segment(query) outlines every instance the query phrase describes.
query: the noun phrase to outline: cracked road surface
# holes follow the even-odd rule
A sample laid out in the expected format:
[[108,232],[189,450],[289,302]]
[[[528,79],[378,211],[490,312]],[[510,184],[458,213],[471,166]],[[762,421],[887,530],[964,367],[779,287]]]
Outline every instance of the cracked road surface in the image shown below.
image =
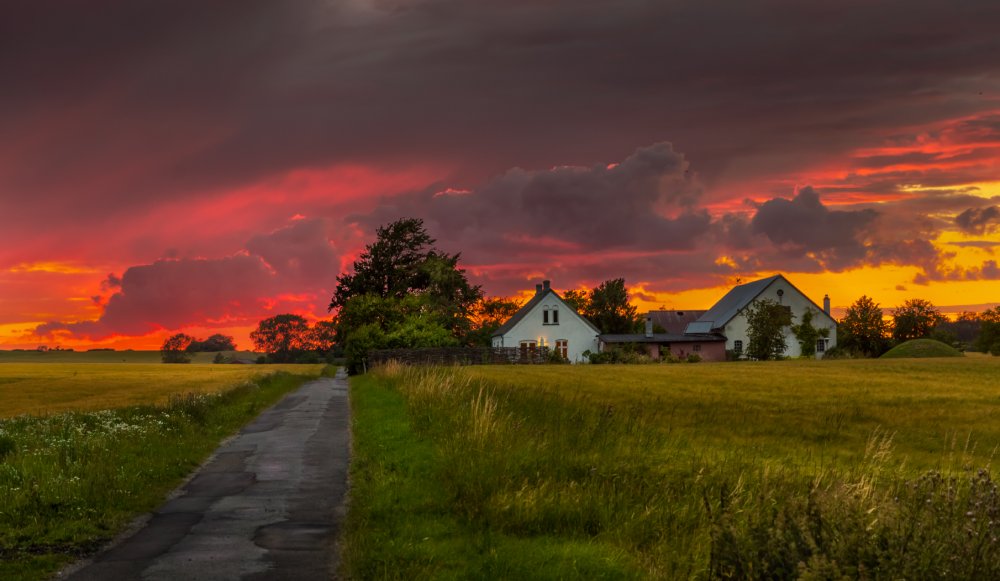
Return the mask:
[[179,494],[159,508],[144,527],[66,578],[76,581],[95,580],[292,580],[333,579],[338,563],[335,543],[343,517],[349,454],[347,379],[341,370],[335,379],[320,379],[308,382],[259,416],[222,447],[181,490]]

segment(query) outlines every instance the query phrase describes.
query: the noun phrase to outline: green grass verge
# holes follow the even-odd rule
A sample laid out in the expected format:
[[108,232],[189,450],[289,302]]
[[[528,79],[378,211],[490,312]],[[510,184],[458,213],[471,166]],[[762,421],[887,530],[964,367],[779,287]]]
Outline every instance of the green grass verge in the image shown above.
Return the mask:
[[612,546],[594,542],[587,538],[569,538],[558,535],[513,536],[454,512],[454,494],[442,485],[441,457],[434,443],[413,430],[405,399],[389,379],[368,375],[351,378],[352,431],[353,441],[350,509],[345,523],[344,550],[345,570],[351,579],[626,579],[637,577],[637,569],[625,552]]
[[179,395],[163,406],[142,405],[94,412],[74,412],[42,417],[22,416],[0,421],[0,579],[21,580],[46,579],[61,566],[93,551],[112,538],[138,514],[155,509],[174,488],[216,448],[220,440],[234,432],[309,377],[278,372],[218,393]]
[[681,579],[1000,578],[1000,498],[989,467],[1000,439],[1000,415],[996,398],[1000,364],[992,359],[960,360],[739,363],[714,365],[605,367],[536,366],[435,369],[389,368],[352,380],[355,448],[352,499],[345,541],[347,570],[355,578],[622,578]]
[[925,358],[948,357],[962,357],[963,355],[960,351],[942,342],[931,339],[914,339],[903,343],[894,347],[880,357],[885,359],[902,358]]

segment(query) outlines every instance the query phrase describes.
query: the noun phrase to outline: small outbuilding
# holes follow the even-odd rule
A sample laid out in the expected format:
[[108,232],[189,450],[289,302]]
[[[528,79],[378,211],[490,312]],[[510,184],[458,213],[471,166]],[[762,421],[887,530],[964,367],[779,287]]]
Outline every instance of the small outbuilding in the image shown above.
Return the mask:
[[[656,323],[654,313],[670,313],[674,319],[673,311],[653,311],[646,315],[644,334],[602,334],[599,338],[602,351],[615,348],[620,348],[624,345],[633,345],[643,348],[648,356],[655,360],[665,357],[668,353],[673,356],[682,359],[694,354],[706,361],[724,361],[726,356],[725,349],[726,337],[712,333],[687,334],[675,332],[654,333]],[[705,311],[695,311],[700,314]],[[661,316],[661,321],[666,317]]]

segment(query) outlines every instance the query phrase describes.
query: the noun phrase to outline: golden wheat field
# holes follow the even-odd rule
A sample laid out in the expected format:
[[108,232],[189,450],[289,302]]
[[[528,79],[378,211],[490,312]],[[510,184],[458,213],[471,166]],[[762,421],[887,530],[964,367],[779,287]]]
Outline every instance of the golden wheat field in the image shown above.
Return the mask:
[[955,448],[974,448],[979,462],[990,462],[1000,447],[1000,357],[972,356],[953,358],[874,360],[751,362],[660,365],[556,366],[508,366],[464,368],[459,373],[520,389],[543,390],[560,399],[583,399],[621,411],[634,410],[656,418],[652,422],[701,450],[746,450],[755,455],[806,458],[813,462],[845,461],[851,464],[865,449],[867,439],[876,430],[892,434],[897,454],[922,467],[934,467]]
[[172,395],[219,391],[261,375],[282,371],[305,375],[318,375],[323,365],[219,365],[205,364],[167,365],[160,363],[75,363],[0,363],[0,417],[10,417],[25,414],[37,415],[71,411],[106,409],[132,405],[165,403]]

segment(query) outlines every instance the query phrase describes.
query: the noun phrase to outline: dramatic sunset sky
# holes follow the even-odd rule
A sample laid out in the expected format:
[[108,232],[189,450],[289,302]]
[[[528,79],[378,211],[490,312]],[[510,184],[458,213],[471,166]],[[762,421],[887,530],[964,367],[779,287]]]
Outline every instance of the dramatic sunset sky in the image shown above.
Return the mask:
[[927,298],[946,311],[981,310],[1000,301],[1000,3],[995,0],[274,0],[15,2],[5,4],[0,39],[0,349],[38,346],[157,348],[173,332],[234,334],[242,348],[259,319],[288,311],[324,319],[336,277],[373,238],[375,227],[400,217],[421,217],[442,249],[462,253],[462,265],[488,295],[515,295],[547,277],[559,291],[624,276],[639,308],[708,308],[734,281],[781,272],[818,302],[826,292],[840,310],[865,293],[889,309],[909,298]]

